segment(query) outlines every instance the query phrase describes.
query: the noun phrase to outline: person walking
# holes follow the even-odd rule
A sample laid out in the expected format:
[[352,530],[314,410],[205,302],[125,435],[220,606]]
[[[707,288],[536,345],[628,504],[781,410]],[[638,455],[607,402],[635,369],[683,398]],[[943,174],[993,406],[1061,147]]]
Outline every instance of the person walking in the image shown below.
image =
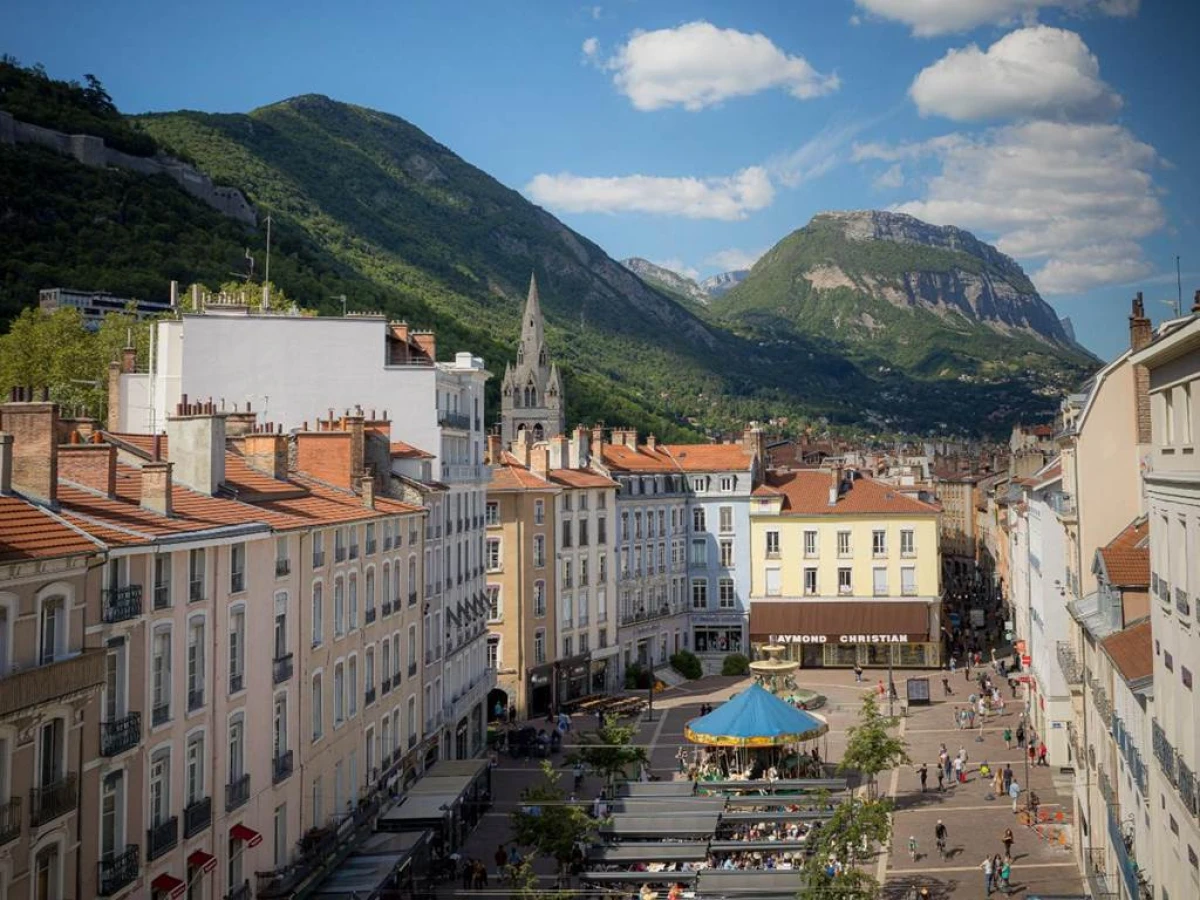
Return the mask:
[[915,836],[910,836],[908,843],[908,848],[911,859],[916,862],[918,858],[918,845]]
[[498,847],[494,855],[494,859],[496,867],[496,876],[498,880],[502,879],[504,875],[504,870],[509,861],[509,857],[501,843]]
[[926,792],[927,788],[928,768],[924,761],[919,768],[918,772],[921,788],[921,792]]
[[1006,895],[1011,894],[1011,857],[1007,857],[1001,862],[1000,873],[1000,886]]
[[1016,732],[1017,747],[1020,749],[1024,749],[1026,735],[1024,723],[1018,725]]
[[1006,749],[1011,749],[1013,734],[1012,730],[1009,726],[1004,729],[1003,735],[1006,746]]
[[1005,858],[1011,858],[1011,851],[1014,840],[1014,835],[1011,828],[1006,828],[1002,840],[1005,850]]
[[957,667],[957,661],[956,656],[952,655],[949,661],[949,669],[951,674],[955,674]]
[[944,691],[944,696],[951,696],[953,692],[950,686],[949,679],[948,675],[942,675],[942,680]]
[[945,772],[943,766],[939,765],[937,768],[937,779],[939,792],[944,792]]
[[991,856],[986,856],[980,866],[984,876],[986,892],[986,896],[990,897],[993,891],[993,860]]
[[948,834],[948,830],[943,821],[939,819],[935,827],[935,841],[941,858],[946,859],[946,849]]
[[1010,764],[1006,764],[1003,773],[1003,791],[1007,794],[1014,777],[1014,774]]
[[1003,770],[997,769],[995,774],[993,786],[993,792],[998,796],[1003,795],[1004,791],[1004,781]]
[[879,679],[877,685],[877,692],[880,699],[884,698],[886,694],[886,689],[882,679]]
[[861,683],[863,680],[863,669],[861,664],[856,663],[854,667],[854,671],[855,677],[857,683]]
[[1020,785],[1014,778],[1009,785],[1008,794],[1012,801],[1012,812],[1016,815],[1018,808],[1018,800],[1020,793]]
[[953,761],[953,766],[956,783],[965,783],[965,777],[963,763],[961,757],[956,756]]
[[1048,750],[1044,742],[1040,742],[1038,750],[1038,766],[1048,766],[1048,762],[1047,758],[1048,754]]

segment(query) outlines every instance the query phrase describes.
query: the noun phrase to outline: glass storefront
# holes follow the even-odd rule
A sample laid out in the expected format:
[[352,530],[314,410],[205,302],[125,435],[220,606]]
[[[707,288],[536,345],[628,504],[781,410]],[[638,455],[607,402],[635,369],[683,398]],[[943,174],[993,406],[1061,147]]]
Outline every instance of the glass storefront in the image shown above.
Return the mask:
[[[940,668],[940,646],[934,643],[916,642],[846,644],[830,641],[824,643],[788,643],[783,658],[800,662],[803,668],[850,668],[856,665],[873,668],[892,666],[902,668]],[[753,644],[755,658],[765,657],[759,648],[768,642],[756,639]]]
[[720,627],[698,627],[694,629],[693,644],[696,653],[729,653],[742,652],[742,630],[739,626],[734,628]]

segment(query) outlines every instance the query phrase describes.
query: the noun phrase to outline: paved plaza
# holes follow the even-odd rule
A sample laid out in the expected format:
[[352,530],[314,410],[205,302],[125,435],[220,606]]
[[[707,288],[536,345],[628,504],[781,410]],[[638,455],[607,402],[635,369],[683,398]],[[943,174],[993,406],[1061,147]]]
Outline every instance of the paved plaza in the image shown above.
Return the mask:
[[[954,727],[954,701],[964,702],[971,688],[960,671],[950,682],[955,695],[944,700],[938,673],[896,671],[895,680],[902,695],[906,676],[930,677],[933,703],[912,708],[899,724],[914,764],[929,763],[929,789],[922,794],[914,765],[880,775],[880,789],[896,801],[892,846],[876,858],[877,877],[884,882],[883,898],[903,900],[913,886],[928,886],[934,898],[984,898],[983,858],[1004,851],[1001,841],[1006,827],[1014,831],[1012,886],[1014,896],[1086,894],[1070,845],[1070,778],[1049,767],[1029,767],[1032,789],[1038,793],[1043,810],[1063,813],[1067,828],[1032,829],[1019,822],[1007,797],[989,799],[989,785],[978,776],[977,765],[985,759],[995,769],[1011,763],[1017,781],[1025,788],[1025,764],[1019,750],[1005,750],[1003,728],[1016,728],[1024,702],[1008,699],[1005,714],[989,721],[979,743],[977,730],[969,732]],[[719,703],[747,685],[750,679],[710,677],[671,689],[655,698],[653,721],[639,721],[638,741],[648,747],[654,774],[666,780],[676,776],[685,723],[698,715],[701,702]],[[496,847],[511,840],[508,816],[519,800],[521,790],[539,778],[540,761],[512,760],[505,754],[493,772],[494,806],[471,835],[461,853],[484,860],[491,874]],[[868,671],[863,684],[855,684],[853,672],[837,670],[800,670],[798,685],[824,694],[829,702],[818,712],[829,720],[830,731],[820,742],[822,759],[837,762],[845,749],[847,727],[854,724],[863,692],[873,690],[880,673]],[[939,746],[944,743],[953,755],[962,745],[969,754],[969,781],[938,792],[935,772]],[[564,753],[551,761],[560,766],[576,732],[595,728],[595,716],[575,715]],[[933,829],[940,818],[949,830],[947,859],[938,858]],[[589,800],[600,791],[600,779],[588,776],[579,798]],[[448,897],[479,893],[446,883],[440,896]],[[907,847],[910,834],[918,840],[918,859],[911,860]],[[536,869],[550,880],[554,864],[540,860]],[[571,770],[563,768],[565,790],[571,789]]]

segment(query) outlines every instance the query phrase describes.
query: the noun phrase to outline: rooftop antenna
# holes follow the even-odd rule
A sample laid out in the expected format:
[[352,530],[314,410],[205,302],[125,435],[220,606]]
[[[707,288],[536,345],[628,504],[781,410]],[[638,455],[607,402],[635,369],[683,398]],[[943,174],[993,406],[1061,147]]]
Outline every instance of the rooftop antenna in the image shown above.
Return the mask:
[[266,218],[266,254],[264,280],[263,285],[262,310],[270,310],[270,278],[269,274],[271,239],[271,216],[268,214]]

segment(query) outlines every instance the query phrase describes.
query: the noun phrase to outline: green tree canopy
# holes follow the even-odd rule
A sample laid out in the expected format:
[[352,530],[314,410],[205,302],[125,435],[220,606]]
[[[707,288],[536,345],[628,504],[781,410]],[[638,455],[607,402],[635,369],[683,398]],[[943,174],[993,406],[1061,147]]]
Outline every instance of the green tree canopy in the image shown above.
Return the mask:
[[569,802],[567,794],[560,786],[561,776],[548,761],[544,761],[541,768],[542,779],[521,792],[521,804],[509,815],[517,845],[527,848],[535,854],[556,860],[561,871],[568,864],[577,845],[590,839],[598,824],[588,816],[583,807]]
[[848,729],[849,740],[839,768],[841,772],[856,771],[867,777],[869,796],[874,797],[876,793],[876,778],[879,773],[910,762],[906,744],[902,739],[890,733],[889,729],[898,724],[896,719],[882,715],[873,696],[868,694],[864,699],[859,716],[859,723]]
[[640,764],[649,762],[644,748],[633,743],[637,730],[635,726],[628,726],[606,721],[605,725],[595,731],[581,733],[579,737],[579,748],[567,757],[572,762],[579,762],[603,777],[606,783],[611,784],[617,777],[628,778],[631,771]]

